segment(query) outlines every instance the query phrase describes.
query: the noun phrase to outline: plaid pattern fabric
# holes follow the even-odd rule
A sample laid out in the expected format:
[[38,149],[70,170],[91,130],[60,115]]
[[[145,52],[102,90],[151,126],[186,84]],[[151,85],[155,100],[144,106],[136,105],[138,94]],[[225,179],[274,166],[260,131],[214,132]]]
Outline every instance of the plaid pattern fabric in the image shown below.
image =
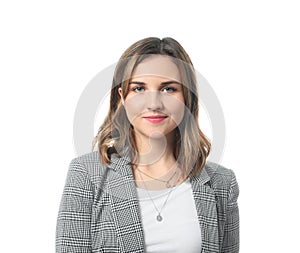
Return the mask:
[[[133,176],[128,157],[113,155],[109,166],[103,166],[99,161],[98,151],[95,151],[73,159],[70,163],[67,177],[59,210],[56,232],[56,253],[97,253],[101,252],[114,253],[145,252],[144,236],[138,200]],[[239,252],[239,214],[237,202],[239,190],[235,176],[232,171],[214,163],[208,162],[197,177],[191,175],[190,179],[202,235],[202,253],[210,253],[214,252],[231,253]]]

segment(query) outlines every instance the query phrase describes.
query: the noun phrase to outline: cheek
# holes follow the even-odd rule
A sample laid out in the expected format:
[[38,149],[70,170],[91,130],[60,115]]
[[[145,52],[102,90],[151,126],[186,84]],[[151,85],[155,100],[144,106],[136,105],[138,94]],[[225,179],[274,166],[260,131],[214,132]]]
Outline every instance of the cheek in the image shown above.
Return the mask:
[[178,125],[181,121],[184,115],[185,105],[182,97],[170,97],[166,103],[165,102],[167,111],[170,113],[170,114],[172,118],[175,122]]
[[133,96],[126,98],[126,100],[124,102],[124,107],[128,118],[131,123],[138,115],[139,114],[143,111],[144,105],[144,99],[141,98],[143,97],[137,96]]

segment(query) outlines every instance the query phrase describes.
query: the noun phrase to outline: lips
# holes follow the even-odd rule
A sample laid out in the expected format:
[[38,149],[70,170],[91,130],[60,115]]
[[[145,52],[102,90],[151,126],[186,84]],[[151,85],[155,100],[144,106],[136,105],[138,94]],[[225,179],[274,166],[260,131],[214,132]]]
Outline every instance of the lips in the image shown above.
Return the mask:
[[164,115],[153,115],[149,116],[143,117],[144,119],[152,123],[158,123],[162,121],[168,117]]

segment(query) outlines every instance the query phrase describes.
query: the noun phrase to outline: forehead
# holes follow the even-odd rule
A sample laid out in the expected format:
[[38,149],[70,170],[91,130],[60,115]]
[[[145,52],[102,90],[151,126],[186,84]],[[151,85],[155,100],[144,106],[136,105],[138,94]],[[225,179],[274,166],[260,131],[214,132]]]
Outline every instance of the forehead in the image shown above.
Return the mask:
[[172,61],[171,57],[163,55],[154,55],[145,59],[140,63],[137,66],[133,72],[132,77],[133,78],[137,78],[151,76],[160,77],[175,80],[181,83],[181,79],[179,70],[175,63]]

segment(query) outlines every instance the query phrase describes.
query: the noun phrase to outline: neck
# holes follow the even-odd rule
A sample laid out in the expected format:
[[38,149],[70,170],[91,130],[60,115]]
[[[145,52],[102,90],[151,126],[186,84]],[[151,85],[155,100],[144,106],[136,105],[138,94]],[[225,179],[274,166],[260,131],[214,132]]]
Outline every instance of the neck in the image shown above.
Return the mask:
[[[133,167],[134,176],[137,181],[141,180],[146,181],[150,184],[152,183],[158,188],[166,185],[163,181],[168,181],[171,177],[172,179],[171,183],[176,183],[181,176],[181,171],[176,162],[173,152],[174,146],[174,142],[173,133],[166,136],[154,136],[158,138],[148,138],[141,136],[135,136],[137,147],[139,153],[138,160],[138,164]],[[161,181],[153,180],[153,178],[157,179]]]
[[[139,157],[138,155],[139,166],[149,170],[153,170],[158,167],[162,166],[171,165],[175,163],[175,158],[173,154],[174,142],[173,133],[166,136],[161,135],[157,135],[152,138],[137,135],[135,136]],[[160,172],[162,169],[160,167]]]

